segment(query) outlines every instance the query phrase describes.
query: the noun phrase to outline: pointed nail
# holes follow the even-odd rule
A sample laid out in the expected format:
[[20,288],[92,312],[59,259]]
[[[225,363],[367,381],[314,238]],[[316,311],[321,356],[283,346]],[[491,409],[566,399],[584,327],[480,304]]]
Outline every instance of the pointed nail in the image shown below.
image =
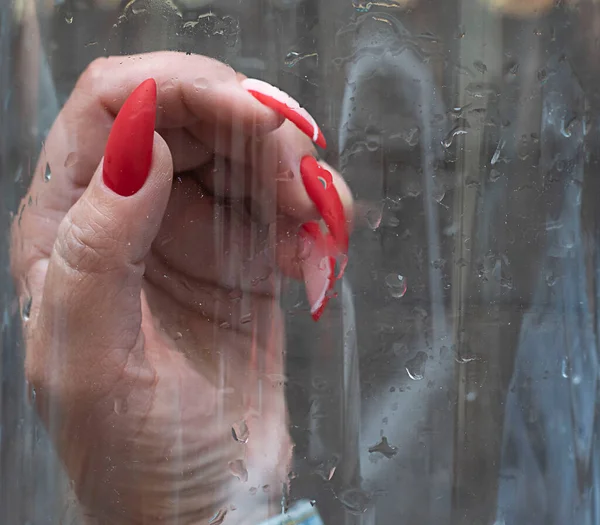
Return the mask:
[[333,183],[333,178],[331,173],[325,169],[311,156],[305,156],[301,162],[300,171],[305,188],[310,198],[314,203],[326,224],[338,250],[344,254],[348,253],[349,238],[348,227],[343,204]]
[[308,242],[313,243],[310,252],[305,259],[302,260],[301,265],[307,297],[310,305],[312,318],[316,321],[320,319],[330,298],[336,279],[334,273],[335,262],[332,256],[325,237],[322,233],[317,223],[306,223],[302,228],[300,235]]
[[261,103],[277,112],[293,123],[319,146],[323,149],[327,147],[326,141],[324,136],[313,117],[294,99],[284,92],[268,83],[254,79],[246,79],[241,82],[242,86]]
[[130,196],[138,192],[144,184],[148,176],[152,160],[156,111],[157,87],[154,79],[148,79],[138,86],[127,99],[118,114],[113,124],[106,146],[103,167],[103,179],[106,185],[116,193],[122,196]]

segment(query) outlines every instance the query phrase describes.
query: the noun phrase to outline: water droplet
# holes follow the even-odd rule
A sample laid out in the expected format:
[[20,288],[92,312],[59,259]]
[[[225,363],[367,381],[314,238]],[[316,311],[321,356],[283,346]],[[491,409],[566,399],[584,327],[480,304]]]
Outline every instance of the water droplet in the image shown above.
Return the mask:
[[49,163],[46,163],[46,164],[43,177],[44,178],[44,182],[48,183],[51,179],[52,174],[51,173],[51,169]]
[[258,487],[252,487],[249,489],[249,493],[252,495],[255,495],[256,494],[258,489],[256,488]]
[[350,489],[343,492],[339,497],[340,502],[344,505],[345,508],[353,514],[358,515],[363,514],[367,509],[371,501],[370,495],[359,489]]
[[369,453],[380,453],[389,459],[396,455],[398,451],[398,448],[389,444],[387,437],[383,436],[379,442],[368,449]]
[[35,403],[37,395],[35,388],[33,385],[30,385],[29,392],[29,399],[31,403]]
[[503,149],[505,145],[505,140],[501,139],[503,140],[500,140],[494,153],[490,162],[490,163],[493,167],[500,159],[501,154]]
[[424,376],[424,370],[427,359],[427,355],[424,351],[419,351],[415,356],[406,362],[405,368],[407,373],[412,380],[422,380]]
[[578,123],[578,119],[576,116],[571,118],[571,119],[567,121],[563,121],[561,129],[561,134],[566,138],[570,138],[572,135],[574,128],[577,124]]
[[293,67],[301,61],[310,58],[315,58],[318,64],[318,53],[314,52],[298,53],[300,52],[292,51],[285,56],[284,63],[287,67]]
[[247,324],[251,322],[253,318],[253,317],[252,313],[250,313],[243,315],[240,319],[240,323],[243,324]]
[[174,333],[173,338],[175,341],[179,340],[183,338],[183,336],[182,332],[178,331]]
[[474,98],[480,98],[497,97],[499,94],[498,90],[492,84],[479,82],[472,82],[466,86],[465,89],[466,94]]
[[466,125],[458,125],[453,128],[444,139],[441,143],[442,143],[443,147],[447,149],[451,147],[456,136],[465,135],[468,133],[467,128],[470,126]]
[[407,289],[407,285],[406,280],[401,274],[391,274],[386,275],[385,282],[388,288],[390,295],[394,298],[401,298],[405,296]]
[[323,480],[327,481],[331,481],[334,475],[336,470],[339,463],[339,456],[333,456],[318,464],[314,469],[314,473],[320,476]]
[[460,364],[466,364],[477,360],[477,357],[475,356],[460,356],[456,358],[455,357],[455,361]]
[[292,170],[287,170],[287,171],[279,173],[276,176],[276,181],[285,182],[289,182],[293,180],[294,178],[294,174]]
[[502,172],[498,170],[494,169],[493,168],[490,172],[489,177],[489,181],[493,183],[494,182],[495,182],[502,176]]
[[115,414],[119,415],[127,413],[128,408],[128,404],[127,399],[123,398],[115,398],[113,407]]
[[477,397],[477,393],[473,391],[469,392],[468,392],[465,397],[466,401],[471,402],[475,401]]
[[210,520],[208,525],[221,525],[224,521],[227,514],[227,510],[225,509],[221,509],[213,516],[214,517]]
[[239,479],[240,481],[244,483],[248,481],[248,473],[245,462],[239,458],[238,460],[234,460],[229,462],[229,469],[232,475]]
[[375,231],[380,227],[383,213],[382,207],[370,207],[366,212],[365,216],[368,224],[369,228]]
[[207,78],[203,77],[197,77],[193,82],[193,86],[195,89],[202,90],[207,89],[209,85],[209,81]]
[[241,420],[241,421],[237,423],[232,426],[232,435],[234,440],[245,445],[248,441],[249,437],[249,430],[247,424],[245,420]]
[[66,23],[70,25],[71,24],[73,23],[73,14],[69,12],[68,12],[65,17],[65,19]]
[[312,381],[312,385],[315,390],[322,391],[328,388],[328,384],[327,380],[319,376],[315,376]]
[[140,15],[148,12],[148,10],[145,6],[135,5],[139,2],[137,2],[132,6],[131,10],[132,14],[138,16]]
[[77,156],[76,152],[72,152],[67,155],[67,156],[64,163],[64,167],[66,168],[70,168],[74,166],[77,162]]
[[27,322],[30,318],[31,311],[32,305],[32,297],[28,296],[24,301],[22,309],[22,319]]
[[571,368],[570,361],[568,357],[565,357],[562,362],[561,367],[561,374],[563,378],[568,379],[570,376],[571,372]]
[[552,287],[555,286],[557,280],[556,277],[553,272],[548,272],[546,276],[546,283],[548,287]]
[[486,73],[488,69],[486,65],[482,61],[478,60],[474,62],[473,61],[473,65],[480,73],[484,74]]
[[441,184],[437,184],[434,188],[432,192],[433,199],[438,203],[442,203],[446,193],[444,188]]
[[176,83],[174,79],[168,79],[163,83],[161,87],[163,92],[166,93],[175,89],[176,85]]

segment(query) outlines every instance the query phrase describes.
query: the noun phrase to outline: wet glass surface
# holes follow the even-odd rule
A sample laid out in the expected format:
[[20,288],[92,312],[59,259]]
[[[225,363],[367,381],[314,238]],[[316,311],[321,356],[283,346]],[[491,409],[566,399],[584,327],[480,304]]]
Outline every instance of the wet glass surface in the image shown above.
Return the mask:
[[[223,463],[222,474],[244,493],[241,502],[266,501],[273,516],[306,499],[315,505],[325,525],[469,524],[496,525],[593,525],[599,522],[600,470],[597,424],[599,255],[598,230],[599,78],[596,65],[600,5],[594,0],[515,2],[508,0],[406,0],[375,2],[306,0],[208,1],[196,0],[13,1],[0,5],[0,230],[0,297],[1,315],[0,524],[86,523],[71,482],[31,404],[37,395],[22,373],[25,349],[21,328],[30,319],[33,298],[16,292],[10,272],[11,226],[18,230],[25,207],[36,208],[37,200],[20,203],[35,176],[50,188],[59,176],[43,159],[46,135],[85,68],[97,57],[170,50],[213,57],[252,78],[260,78],[286,91],[311,112],[329,141],[321,156],[344,176],[356,202],[347,271],[320,322],[312,321],[302,282],[269,274],[254,276],[258,281],[275,279],[285,325],[284,366],[269,371],[260,356],[258,369],[244,375],[244,388],[255,393],[263,373],[285,392],[293,452],[284,489],[255,481],[244,456]],[[226,426],[230,444],[243,448],[253,443],[246,419],[227,420],[216,411],[207,423]],[[242,523],[238,508],[215,496],[209,523]],[[243,310],[242,296],[228,297],[242,308],[238,322],[259,338],[272,328]],[[216,242],[212,247],[225,277],[237,255]],[[260,444],[267,449],[281,447],[285,439],[275,432]],[[164,324],[174,340],[186,339],[186,326]],[[197,523],[183,516],[166,519],[155,513],[156,523]],[[75,166],[81,153],[76,149],[63,160],[65,170]],[[128,419],[128,406],[119,397],[113,414]],[[216,366],[229,371],[226,346]],[[277,402],[278,391],[267,391],[263,399]],[[213,217],[216,239],[223,220]]]

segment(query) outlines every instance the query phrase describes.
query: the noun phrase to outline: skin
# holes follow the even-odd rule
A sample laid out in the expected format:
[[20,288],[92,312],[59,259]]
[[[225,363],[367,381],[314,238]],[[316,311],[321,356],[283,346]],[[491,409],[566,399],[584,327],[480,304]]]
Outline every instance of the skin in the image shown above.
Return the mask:
[[[26,344],[26,375],[35,395],[35,405],[48,428],[85,511],[101,523],[121,524],[204,523],[225,507],[234,523],[256,523],[280,511],[280,488],[287,479],[291,451],[282,384],[285,333],[276,293],[281,273],[299,279],[299,225],[320,218],[302,184],[299,169],[301,157],[315,153],[311,141],[293,125],[259,103],[238,84],[243,77],[225,65],[205,57],[163,52],[130,57],[115,57],[96,61],[83,73],[50,132],[20,214],[12,227],[12,270],[23,308],[32,307],[23,327]],[[158,83],[158,109],[151,170],[143,189],[131,197],[121,197],[109,189],[102,180],[102,158],[112,122],[128,95],[150,76]],[[352,215],[352,198],[340,175],[331,171],[348,217]],[[247,423],[250,435],[246,446],[233,440],[231,428],[243,419]],[[230,461],[244,460],[249,478],[245,484],[231,474]],[[45,162],[49,162],[52,178],[44,183]],[[252,496],[249,488],[270,485]]]

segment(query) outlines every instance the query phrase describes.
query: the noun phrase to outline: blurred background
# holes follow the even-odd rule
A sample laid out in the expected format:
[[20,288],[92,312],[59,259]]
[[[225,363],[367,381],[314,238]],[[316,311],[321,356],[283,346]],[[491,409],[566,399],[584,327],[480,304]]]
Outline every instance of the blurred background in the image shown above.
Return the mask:
[[0,6],[0,354],[0,523],[10,525],[80,524],[82,519],[66,478],[27,400],[28,390],[23,377],[19,310],[8,271],[8,231],[29,182],[46,133],[82,71],[95,57],[169,49],[215,57],[247,75],[273,83],[300,101],[322,126],[329,143],[326,160],[344,174],[359,204],[359,223],[351,243],[350,264],[338,298],[318,325],[309,318],[301,285],[289,282],[282,300],[288,325],[286,385],[295,450],[290,499],[313,499],[327,525],[594,525],[600,523],[600,468],[597,406],[600,275],[598,229],[600,67],[600,7],[595,0],[243,0],[5,0]]

